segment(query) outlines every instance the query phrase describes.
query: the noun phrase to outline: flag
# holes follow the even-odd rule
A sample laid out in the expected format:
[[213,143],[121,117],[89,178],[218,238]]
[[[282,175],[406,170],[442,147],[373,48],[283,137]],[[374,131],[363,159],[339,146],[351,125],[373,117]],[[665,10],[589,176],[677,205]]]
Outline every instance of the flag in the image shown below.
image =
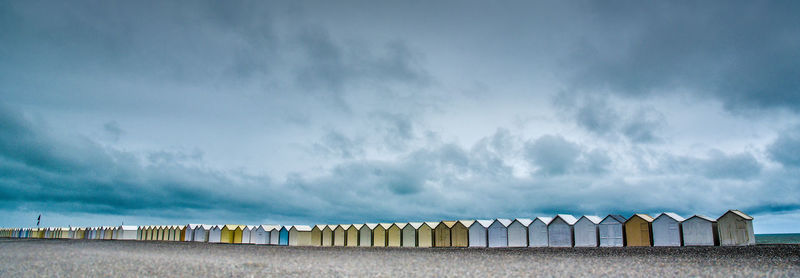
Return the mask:
[[37,219],[37,228],[40,224],[41,216],[41,214],[40,214]]

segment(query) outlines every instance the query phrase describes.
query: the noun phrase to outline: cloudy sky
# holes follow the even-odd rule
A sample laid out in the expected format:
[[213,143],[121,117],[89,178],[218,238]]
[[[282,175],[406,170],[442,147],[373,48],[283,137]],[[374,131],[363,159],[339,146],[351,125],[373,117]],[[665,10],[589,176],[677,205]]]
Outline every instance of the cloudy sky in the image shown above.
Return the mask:
[[673,211],[688,217],[696,213],[717,217],[728,209],[740,209],[755,216],[756,233],[800,232],[800,22],[798,1],[618,1],[396,1],[321,1],[317,2],[219,1],[1,1],[0,6],[0,218],[1,226],[31,226],[40,212],[46,226],[192,223],[301,224],[544,216],[559,213],[606,215]]

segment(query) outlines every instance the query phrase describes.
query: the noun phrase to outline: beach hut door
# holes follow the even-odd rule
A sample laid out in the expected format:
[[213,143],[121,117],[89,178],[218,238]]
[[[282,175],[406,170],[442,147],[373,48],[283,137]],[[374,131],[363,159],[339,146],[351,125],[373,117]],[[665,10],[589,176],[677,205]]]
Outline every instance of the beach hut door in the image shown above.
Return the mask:
[[640,226],[640,232],[641,240],[643,241],[648,238],[649,238],[649,234],[648,227],[647,223],[641,223]]

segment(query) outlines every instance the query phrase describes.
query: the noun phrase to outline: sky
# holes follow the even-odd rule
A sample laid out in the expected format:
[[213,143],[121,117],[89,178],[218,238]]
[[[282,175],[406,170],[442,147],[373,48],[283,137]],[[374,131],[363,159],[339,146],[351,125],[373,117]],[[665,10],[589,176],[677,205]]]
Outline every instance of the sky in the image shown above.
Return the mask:
[[40,213],[43,226],[136,225],[201,223],[212,224],[324,224],[536,217],[562,213],[594,215],[675,212],[686,217],[696,214],[718,217],[729,209],[739,209],[754,216],[755,233],[800,232],[800,16],[800,1],[784,1],[296,1],[0,1],[0,214],[0,227],[33,226]]

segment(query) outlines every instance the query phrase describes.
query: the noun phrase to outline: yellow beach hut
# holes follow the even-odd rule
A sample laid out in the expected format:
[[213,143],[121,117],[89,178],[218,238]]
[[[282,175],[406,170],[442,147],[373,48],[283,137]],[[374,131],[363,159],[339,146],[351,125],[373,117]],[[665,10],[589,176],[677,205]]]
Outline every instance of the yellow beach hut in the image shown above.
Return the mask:
[[454,221],[442,221],[437,224],[434,229],[434,247],[451,247],[451,228],[458,222]]
[[[346,229],[344,225],[336,225],[335,229],[333,231],[333,246],[345,246],[346,239],[345,235],[345,231]],[[348,227],[346,228],[349,228],[349,224]]]
[[387,246],[392,247],[400,247],[402,242],[401,243],[402,237],[402,228],[407,224],[403,223],[393,223],[387,230]]
[[646,214],[634,214],[624,223],[627,246],[652,246],[652,241],[651,224],[654,220],[652,217]]
[[359,243],[359,229],[361,228],[362,224],[352,224],[354,225],[349,225],[349,226],[346,230],[346,246],[351,247],[357,247]]

